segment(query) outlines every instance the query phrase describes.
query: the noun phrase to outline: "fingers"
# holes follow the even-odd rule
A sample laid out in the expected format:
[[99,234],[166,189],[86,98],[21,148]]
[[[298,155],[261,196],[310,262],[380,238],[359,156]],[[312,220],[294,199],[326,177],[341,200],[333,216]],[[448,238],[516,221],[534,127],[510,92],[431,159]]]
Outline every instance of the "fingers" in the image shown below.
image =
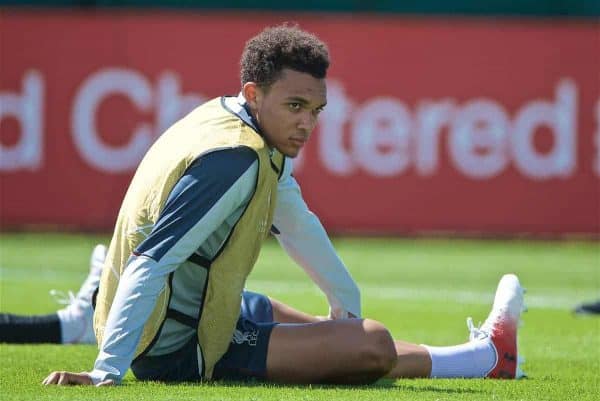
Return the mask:
[[53,372],[45,378],[42,383],[44,385],[56,384],[58,380],[60,373],[61,372]]
[[58,380],[57,385],[66,385],[70,384],[70,378],[69,373],[65,372],[61,372]]
[[101,382],[96,385],[97,387],[106,386],[111,386],[115,385],[114,381],[110,379],[108,379]]
[[62,371],[56,371],[58,372],[53,372],[47,377],[43,380],[42,385],[65,385],[80,384],[89,385],[93,384],[88,374],[84,373],[74,373]]

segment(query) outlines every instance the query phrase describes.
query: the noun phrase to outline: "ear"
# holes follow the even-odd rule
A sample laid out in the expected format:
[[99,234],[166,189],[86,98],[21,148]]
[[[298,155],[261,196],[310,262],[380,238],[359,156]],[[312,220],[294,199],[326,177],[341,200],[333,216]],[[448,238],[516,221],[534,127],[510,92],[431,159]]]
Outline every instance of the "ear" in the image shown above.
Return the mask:
[[242,92],[245,98],[251,109],[255,110],[257,109],[262,97],[262,93],[260,89],[256,83],[252,82],[248,82],[243,85]]

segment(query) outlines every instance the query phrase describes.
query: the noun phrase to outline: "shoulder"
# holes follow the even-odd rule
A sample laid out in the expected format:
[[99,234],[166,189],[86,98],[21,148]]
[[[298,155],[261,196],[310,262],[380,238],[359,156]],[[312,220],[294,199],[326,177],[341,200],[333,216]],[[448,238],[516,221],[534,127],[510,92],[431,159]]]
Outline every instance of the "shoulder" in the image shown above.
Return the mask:
[[254,191],[258,174],[258,159],[256,154],[252,149],[241,147],[239,148],[229,148],[211,151],[200,156],[189,166],[174,186],[169,196],[170,201],[178,199],[196,203],[198,199],[204,199],[204,202],[214,203],[228,192],[241,199],[245,199],[248,195]]
[[224,180],[235,180],[245,173],[249,173],[257,169],[257,164],[258,156],[255,151],[248,147],[240,146],[239,147],[214,150],[199,156],[186,171],[186,174],[205,176],[209,175]]

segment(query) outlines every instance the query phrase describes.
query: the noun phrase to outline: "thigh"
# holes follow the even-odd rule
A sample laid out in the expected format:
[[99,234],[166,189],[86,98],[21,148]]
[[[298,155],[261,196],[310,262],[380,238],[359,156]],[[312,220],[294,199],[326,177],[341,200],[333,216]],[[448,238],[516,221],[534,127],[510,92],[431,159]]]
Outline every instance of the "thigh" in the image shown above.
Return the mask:
[[305,324],[281,324],[274,328],[269,344],[267,364],[267,379],[271,381],[291,383],[333,383],[358,384],[372,382],[391,370],[396,360],[394,343],[389,332],[381,323],[367,319],[344,319]]
[[192,382],[201,380],[198,363],[197,338],[195,334],[183,347],[176,351],[165,355],[155,356],[143,356],[135,360],[131,365],[131,369],[137,379],[167,382]]
[[220,380],[237,380],[264,379],[266,375],[267,352],[269,344],[271,332],[278,323],[268,322],[255,322],[242,315],[238,320],[232,338],[230,345],[227,351],[215,366],[213,373],[213,379]]

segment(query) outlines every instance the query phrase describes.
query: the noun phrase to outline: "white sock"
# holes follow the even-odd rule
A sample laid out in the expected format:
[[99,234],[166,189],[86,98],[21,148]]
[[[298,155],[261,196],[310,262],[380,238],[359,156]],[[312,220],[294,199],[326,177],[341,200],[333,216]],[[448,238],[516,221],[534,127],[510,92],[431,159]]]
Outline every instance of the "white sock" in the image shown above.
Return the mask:
[[62,309],[57,312],[61,327],[61,339],[63,344],[68,344],[72,343],[80,336],[82,331],[81,324],[77,319],[73,319],[72,315],[68,309]]
[[489,339],[473,340],[461,345],[442,347],[435,347],[423,345],[429,353],[432,361],[432,368],[430,377],[435,378],[469,378],[484,377],[495,366],[497,357],[495,348]]
[[79,303],[80,304],[73,304],[56,312],[58,316],[61,327],[61,339],[63,344],[82,343],[95,343],[95,338],[92,327],[93,311],[91,305]]

